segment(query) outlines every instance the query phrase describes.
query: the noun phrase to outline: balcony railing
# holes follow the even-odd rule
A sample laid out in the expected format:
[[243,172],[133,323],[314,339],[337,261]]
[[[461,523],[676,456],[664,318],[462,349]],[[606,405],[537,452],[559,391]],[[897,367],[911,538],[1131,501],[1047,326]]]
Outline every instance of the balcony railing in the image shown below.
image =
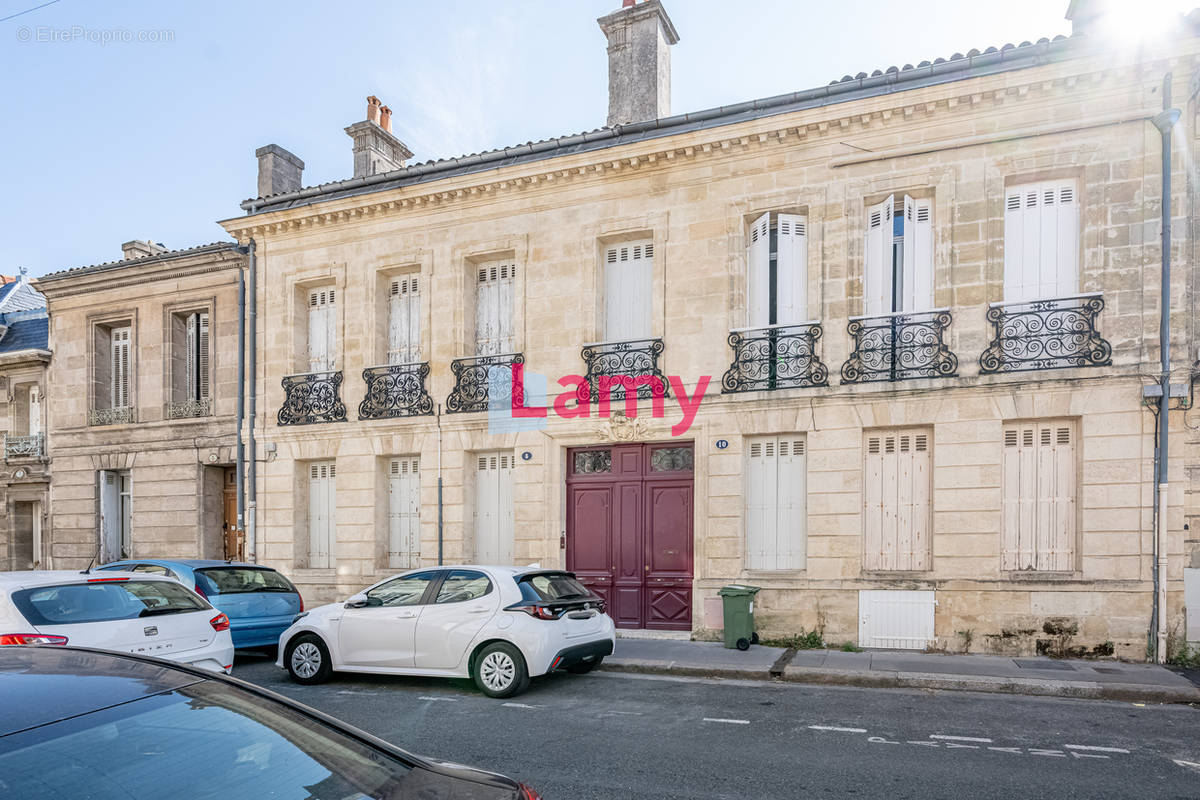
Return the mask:
[[168,420],[206,417],[212,414],[211,399],[205,398],[198,400],[189,400],[167,403],[165,409],[165,416]]
[[733,361],[722,379],[722,392],[727,393],[821,386],[828,386],[828,370],[816,354],[816,345],[822,334],[822,326],[818,321],[794,325],[784,325],[734,330],[728,335],[728,342],[733,351]]
[[343,378],[341,370],[290,375],[282,378],[282,386],[285,392],[285,401],[277,415],[278,425],[298,425],[346,421],[346,408],[340,396],[340,388]]
[[1097,332],[1096,319],[1105,305],[1102,295],[1097,293],[1063,298],[1011,303],[993,303],[987,312],[987,318],[995,330],[991,342],[980,358],[980,372],[984,374],[1074,367],[1103,366],[1111,364],[1111,345]]
[[425,383],[430,371],[429,363],[409,363],[405,364],[378,366],[364,369],[362,374],[366,385],[366,395],[359,405],[358,414],[360,419],[380,419],[433,414],[433,402],[427,391]]
[[[583,347],[580,354],[587,367],[585,377],[586,385],[580,385],[580,401],[598,402],[602,381],[607,388],[610,399],[621,400],[625,398],[627,389],[634,389],[638,398],[646,399],[653,396],[657,386],[664,397],[668,390],[668,382],[660,368],[659,360],[665,348],[662,339],[641,339],[626,341],[589,344]],[[590,398],[585,395],[590,390]]]
[[92,426],[103,426],[121,424],[129,424],[135,421],[134,407],[124,406],[99,409],[93,409],[89,411],[88,424]]
[[41,458],[44,454],[44,434],[25,436],[4,436],[4,454],[6,459],[17,458]]
[[854,342],[854,349],[841,369],[842,383],[859,383],[953,376],[957,370],[958,360],[946,343],[946,332],[952,321],[951,313],[943,308],[924,312],[903,312],[871,317],[851,317],[847,329]]
[[495,401],[502,404],[523,402],[523,397],[513,396],[513,389],[511,381],[513,364],[524,364],[524,356],[520,353],[469,357],[451,361],[451,371],[455,378],[455,385],[446,402],[447,413],[488,411],[493,381],[496,385],[497,395]]

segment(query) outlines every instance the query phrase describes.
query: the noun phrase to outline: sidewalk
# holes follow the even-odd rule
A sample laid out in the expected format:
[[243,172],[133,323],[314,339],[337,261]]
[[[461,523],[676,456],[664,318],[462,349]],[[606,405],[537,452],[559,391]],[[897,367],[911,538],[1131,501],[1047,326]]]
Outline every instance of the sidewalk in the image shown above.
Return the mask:
[[756,645],[744,652],[724,648],[720,643],[624,638],[618,638],[615,654],[605,659],[602,670],[792,682],[866,687],[939,689],[1164,703],[1200,702],[1200,688],[1181,676],[1156,665],[1119,662],[977,655],[948,655],[898,651],[849,652],[824,650],[789,651]]

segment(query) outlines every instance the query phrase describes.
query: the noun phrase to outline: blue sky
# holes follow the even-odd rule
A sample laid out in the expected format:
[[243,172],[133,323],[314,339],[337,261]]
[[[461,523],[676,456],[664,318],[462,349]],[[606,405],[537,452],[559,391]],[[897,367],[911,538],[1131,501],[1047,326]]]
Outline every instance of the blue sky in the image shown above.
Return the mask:
[[[256,147],[276,142],[306,161],[305,185],[348,177],[352,171],[350,140],[342,128],[365,117],[365,96],[375,94],[393,109],[394,130],[421,162],[603,126],[607,107],[605,40],[594,19],[619,7],[619,0],[426,0],[333,2],[58,2],[0,23],[0,92],[5,106],[0,125],[0,219],[0,272],[11,274],[24,265],[31,275],[119,258],[123,240],[151,238],[174,249],[226,238],[215,220],[239,215],[238,202],[255,194]],[[812,2],[797,0],[662,0],[682,38],[672,51],[673,112],[678,113],[818,86],[844,75],[1068,32],[1067,0],[941,0]],[[21,12],[47,0],[0,0],[0,18]],[[136,42],[139,35],[167,41]]]

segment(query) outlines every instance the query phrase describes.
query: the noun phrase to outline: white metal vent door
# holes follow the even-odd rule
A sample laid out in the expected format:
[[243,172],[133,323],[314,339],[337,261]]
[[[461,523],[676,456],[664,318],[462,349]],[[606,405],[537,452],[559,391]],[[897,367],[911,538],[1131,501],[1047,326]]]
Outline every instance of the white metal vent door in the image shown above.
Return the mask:
[[859,646],[873,648],[906,649],[921,650],[934,640],[934,621],[935,593],[931,590],[861,590],[859,594]]

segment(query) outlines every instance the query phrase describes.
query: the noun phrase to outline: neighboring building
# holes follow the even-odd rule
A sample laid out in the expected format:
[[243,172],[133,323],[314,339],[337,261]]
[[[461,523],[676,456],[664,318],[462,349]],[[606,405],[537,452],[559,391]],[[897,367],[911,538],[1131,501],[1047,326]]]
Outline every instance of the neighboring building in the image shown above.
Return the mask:
[[0,276],[0,400],[0,420],[6,420],[3,441],[4,466],[0,469],[0,570],[30,569],[46,565],[46,553],[43,533],[49,508],[48,489],[50,466],[46,448],[45,400],[47,395],[46,373],[51,354],[48,344],[48,325],[46,301],[23,272],[17,277]]
[[[1194,16],[1174,40],[1125,54],[1083,33],[844,78],[820,88],[694,114],[670,116],[668,48],[679,38],[658,0],[601,18],[609,43],[611,128],[405,168],[407,151],[373,101],[353,136],[355,178],[301,189],[302,161],[274,144],[260,150],[259,194],[223,226],[240,241],[258,244],[259,438],[272,458],[259,469],[257,557],[293,576],[311,602],[345,596],[389,572],[438,560],[563,564],[603,594],[620,625],[711,634],[720,622],[716,591],[730,581],[757,584],[759,628],[781,634],[822,626],[829,641],[893,647],[960,646],[969,631],[977,650],[1022,653],[1077,625],[1072,644],[1144,658],[1152,598],[1154,420],[1141,395],[1158,370],[1160,148],[1152,118],[1165,72],[1184,114],[1176,134],[1173,343],[1182,382],[1197,351],[1196,233],[1189,221],[1198,126],[1189,84],[1200,63]],[[678,376],[692,398],[701,376],[712,376],[694,423],[678,436],[680,387],[672,386],[664,420],[642,399],[636,419],[550,416],[541,429],[489,428],[489,372],[519,364],[547,378],[553,398],[562,376]],[[1198,445],[1181,412],[1171,418],[1168,609],[1173,630],[1182,620],[1182,568],[1196,546]]]
[[52,273],[37,282],[48,300],[54,353],[49,372],[48,451],[54,462],[48,541],[41,548],[48,565],[58,568],[84,567],[95,557],[101,563],[127,557],[226,557],[226,536],[236,545],[235,486],[234,476],[237,380],[238,277],[246,262],[233,243],[217,243],[173,252],[149,241],[123,244],[124,260]]

